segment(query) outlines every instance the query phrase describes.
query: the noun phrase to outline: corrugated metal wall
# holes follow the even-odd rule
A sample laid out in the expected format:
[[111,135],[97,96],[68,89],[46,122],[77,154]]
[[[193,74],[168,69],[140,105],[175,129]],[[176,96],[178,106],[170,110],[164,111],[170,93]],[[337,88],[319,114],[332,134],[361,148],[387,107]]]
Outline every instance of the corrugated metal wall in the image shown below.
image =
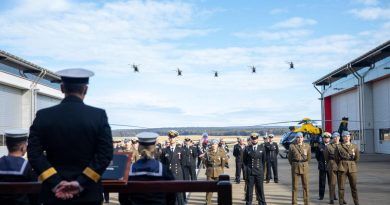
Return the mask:
[[357,89],[355,89],[336,95],[332,96],[331,100],[332,110],[332,127],[333,131],[337,131],[339,127],[342,117],[348,117],[349,119],[348,129],[351,130],[359,130],[359,102]]
[[61,100],[46,96],[45,95],[37,94],[37,110],[38,110],[49,107],[59,104],[61,101]]
[[22,124],[22,90],[3,85],[0,84],[0,132],[2,133],[6,129],[21,128]]
[[390,154],[390,141],[382,141],[384,142],[379,141],[379,129],[383,129],[390,128],[390,77],[373,83],[373,101],[374,123],[374,133],[376,145],[376,152],[382,153],[386,153]]

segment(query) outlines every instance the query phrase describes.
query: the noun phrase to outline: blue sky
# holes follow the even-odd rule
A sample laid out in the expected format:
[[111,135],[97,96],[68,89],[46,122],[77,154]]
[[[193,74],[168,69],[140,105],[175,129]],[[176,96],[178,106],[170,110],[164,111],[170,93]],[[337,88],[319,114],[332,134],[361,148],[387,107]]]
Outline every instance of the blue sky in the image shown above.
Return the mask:
[[[131,1],[21,0],[2,0],[0,6],[0,49],[4,50],[53,71],[80,66],[94,71],[96,75],[92,79],[86,103],[106,109],[110,123],[134,125],[146,127],[205,126],[224,126],[255,125],[272,122],[298,120],[304,117],[320,119],[320,108],[319,93],[312,87],[312,82],[389,39],[390,29],[390,2],[385,0],[291,0],[269,1],[264,0],[238,1],[199,0],[183,1]],[[140,64],[140,73],[133,73],[129,64]],[[294,61],[296,69],[289,70],[286,61]],[[257,66],[257,74],[250,74],[249,65]],[[183,76],[179,77],[174,73],[177,68],[183,69]],[[213,77],[213,70],[217,70],[220,75],[217,79]]]

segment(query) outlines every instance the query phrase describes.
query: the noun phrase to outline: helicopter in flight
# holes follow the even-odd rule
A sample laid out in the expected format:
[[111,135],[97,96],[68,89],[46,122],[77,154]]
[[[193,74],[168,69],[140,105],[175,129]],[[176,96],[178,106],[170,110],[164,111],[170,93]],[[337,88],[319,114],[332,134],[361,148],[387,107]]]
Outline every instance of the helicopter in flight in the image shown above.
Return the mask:
[[252,74],[256,73],[256,68],[253,64],[252,66],[247,66],[250,67],[251,71],[252,69]]
[[218,77],[218,71],[213,71],[214,73],[214,77]]
[[177,71],[177,76],[182,76],[182,69],[181,71],[178,67],[176,71]]
[[290,62],[286,62],[288,65],[289,63],[289,69],[294,69],[294,64],[291,60]]
[[[135,72],[139,72],[139,65],[133,64],[131,65],[134,71]],[[130,65],[130,64],[129,63],[129,65]]]

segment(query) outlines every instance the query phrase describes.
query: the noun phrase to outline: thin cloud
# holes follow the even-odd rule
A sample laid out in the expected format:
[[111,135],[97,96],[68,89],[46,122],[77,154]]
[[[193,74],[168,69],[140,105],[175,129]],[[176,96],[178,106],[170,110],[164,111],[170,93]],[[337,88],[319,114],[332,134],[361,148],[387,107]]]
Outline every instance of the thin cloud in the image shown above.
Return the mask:
[[288,10],[284,8],[275,8],[277,9],[272,9],[269,13],[269,14],[274,15],[276,15],[286,13],[288,12]]
[[294,30],[282,31],[275,32],[271,31],[262,31],[254,33],[252,32],[239,32],[232,34],[235,36],[241,38],[255,38],[265,40],[270,40],[274,41],[279,40],[292,40],[309,36],[312,32],[310,30],[300,29],[292,29]]
[[278,29],[283,28],[301,28],[307,26],[311,26],[317,24],[317,21],[313,19],[307,19],[299,17],[295,17],[291,18],[281,22],[279,22],[273,25],[272,28]]
[[366,20],[370,20],[385,19],[387,20],[390,19],[390,8],[371,7],[367,8],[361,9],[353,9],[348,12],[359,18]]

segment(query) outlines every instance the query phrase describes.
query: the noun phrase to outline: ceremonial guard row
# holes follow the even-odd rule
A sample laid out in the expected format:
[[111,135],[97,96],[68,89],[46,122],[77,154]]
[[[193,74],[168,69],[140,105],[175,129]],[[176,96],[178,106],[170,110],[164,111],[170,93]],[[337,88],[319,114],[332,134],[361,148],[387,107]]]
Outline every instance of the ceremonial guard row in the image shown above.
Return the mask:
[[[0,204],[30,204],[59,205],[63,204],[92,205],[100,205],[103,200],[103,187],[101,183],[101,176],[106,169],[113,157],[114,149],[111,131],[105,110],[85,105],[83,101],[87,93],[89,77],[94,74],[90,71],[83,69],[66,69],[57,73],[62,79],[61,89],[65,95],[64,100],[58,105],[38,111],[29,132],[22,130],[9,130],[5,132],[6,143],[9,154],[0,158],[0,182],[41,181],[42,185],[41,193],[37,195],[10,195],[0,194]],[[217,180],[219,175],[223,173],[225,168],[229,168],[229,149],[223,140],[213,139],[208,141],[207,134],[203,134],[203,140],[196,147],[190,138],[185,138],[185,144],[177,143],[178,131],[172,130],[167,133],[169,139],[166,144],[156,144],[157,133],[141,133],[131,140],[131,146],[114,147],[116,152],[127,148],[134,153],[129,173],[129,180],[197,180],[196,168],[205,167],[207,180]],[[259,133],[252,133],[245,144],[244,139],[240,138],[233,149],[236,165],[235,183],[241,183],[241,171],[245,182],[245,200],[247,205],[252,204],[254,188],[258,204],[266,205],[263,182],[269,183],[272,178],[275,183],[279,183],[277,159],[279,150],[277,143],[273,142],[273,134],[264,137],[264,143],[259,143]],[[330,203],[333,204],[336,199],[336,180],[338,183],[339,205],[346,204],[344,197],[345,183],[347,176],[350,183],[354,204],[359,204],[356,186],[357,160],[359,160],[359,151],[355,145],[350,143],[350,134],[347,130],[342,135],[342,144],[339,143],[339,133],[324,133],[323,142],[317,150],[316,157],[318,161],[319,177],[319,196],[321,201],[324,197],[326,178],[328,178]],[[296,143],[289,146],[288,159],[291,166],[292,186],[292,205],[297,204],[298,180],[302,181],[304,201],[305,205],[309,204],[309,189],[308,182],[309,162],[311,158],[311,147],[303,142],[303,133],[297,133]],[[170,204],[184,205],[187,200],[185,193],[133,193],[119,195],[120,204],[132,205],[137,204]],[[206,193],[206,204],[211,204],[212,193]],[[28,152],[28,162],[23,156]],[[109,194],[105,195],[107,203]],[[333,143],[329,142],[333,137]]]

